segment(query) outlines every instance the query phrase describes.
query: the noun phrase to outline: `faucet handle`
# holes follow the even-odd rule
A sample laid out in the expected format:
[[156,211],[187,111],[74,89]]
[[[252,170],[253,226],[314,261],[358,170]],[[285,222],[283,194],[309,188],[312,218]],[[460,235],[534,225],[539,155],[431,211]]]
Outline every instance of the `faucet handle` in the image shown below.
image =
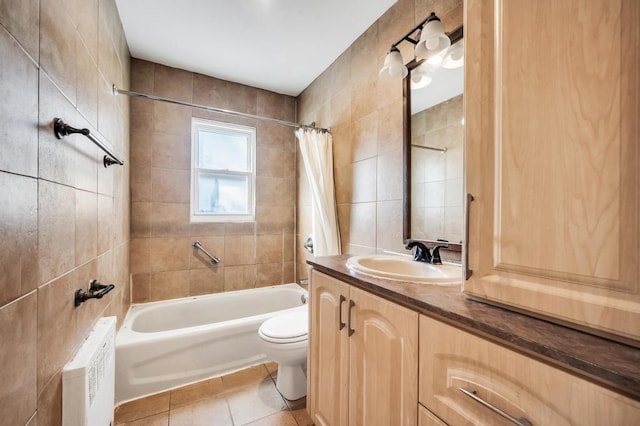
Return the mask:
[[420,242],[416,241],[411,241],[406,245],[406,249],[413,249],[413,261],[420,261],[430,263],[432,262],[432,256],[427,246]]
[[442,264],[442,262],[440,254],[440,249],[447,249],[449,245],[436,245],[432,250],[432,259],[431,263],[434,264]]

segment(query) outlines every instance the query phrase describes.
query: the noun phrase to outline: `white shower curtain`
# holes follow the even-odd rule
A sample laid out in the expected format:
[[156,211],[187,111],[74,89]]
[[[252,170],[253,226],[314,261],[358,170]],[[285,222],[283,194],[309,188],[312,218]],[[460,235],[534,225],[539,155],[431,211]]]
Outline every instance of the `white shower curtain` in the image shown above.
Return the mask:
[[311,129],[298,129],[296,132],[305,169],[312,192],[312,229],[314,256],[341,255],[340,239],[337,218],[333,172],[332,138],[330,133]]

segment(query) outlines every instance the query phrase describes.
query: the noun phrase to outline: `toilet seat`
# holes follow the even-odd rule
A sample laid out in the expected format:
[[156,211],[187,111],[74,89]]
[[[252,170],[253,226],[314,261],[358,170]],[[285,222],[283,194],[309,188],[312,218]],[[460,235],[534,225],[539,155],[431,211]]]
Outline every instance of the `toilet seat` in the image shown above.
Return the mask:
[[308,336],[308,312],[305,308],[304,310],[297,310],[293,312],[281,314],[273,317],[264,322],[259,329],[259,336],[266,341],[273,343],[282,344],[299,342],[307,340]]

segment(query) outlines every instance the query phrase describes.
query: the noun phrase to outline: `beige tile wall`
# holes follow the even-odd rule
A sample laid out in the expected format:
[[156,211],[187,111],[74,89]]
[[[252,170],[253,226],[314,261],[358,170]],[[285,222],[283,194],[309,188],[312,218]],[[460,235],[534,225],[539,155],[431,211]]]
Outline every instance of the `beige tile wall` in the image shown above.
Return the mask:
[[462,120],[463,116],[463,96],[460,95],[412,115],[411,120],[412,144],[447,149],[446,153],[412,147],[412,205],[411,226],[413,238],[432,240],[443,239],[456,243],[461,242],[463,235],[463,145],[464,138]]
[[[10,425],[61,425],[61,368],[69,361],[96,320],[101,316],[116,315],[121,321],[129,305],[129,101],[125,98],[112,96],[111,84],[129,87],[129,54],[114,0],[59,1],[49,0],[2,0],[0,4],[0,187],[2,202],[0,209],[0,386],[0,423]],[[54,117],[61,117],[72,126],[88,128],[124,158],[126,166],[106,169],[101,165],[102,156],[88,139],[75,135],[57,141],[50,126]],[[99,301],[91,300],[76,309],[73,304],[75,289],[87,287],[90,279],[116,284],[116,289]]]
[[[463,0],[399,0],[383,15],[298,97],[298,117],[301,122],[316,121],[319,126],[331,127],[334,144],[334,171],[339,222],[343,253],[369,253],[384,250],[405,251],[402,244],[402,82],[378,80],[378,72],[391,45],[433,11],[440,17],[447,32],[462,25]],[[311,225],[307,218],[311,209],[309,188],[301,164],[298,164],[297,256],[299,279],[307,275],[305,261],[309,255],[301,246],[311,230]],[[411,54],[412,46],[406,42],[401,44],[400,49],[406,62],[414,58]]]
[[[266,122],[241,118],[140,99],[131,99],[131,155],[134,166],[131,178],[132,209],[131,214],[131,267],[133,275],[133,302],[144,302],[278,284],[295,281],[294,262],[294,233],[296,145],[292,128]],[[191,136],[191,117],[199,117],[257,127],[257,146],[256,223],[189,223]],[[291,121],[295,119],[296,102],[294,98],[136,59],[132,63],[132,90],[204,105]],[[223,260],[215,266],[191,245],[198,239],[206,249]]]

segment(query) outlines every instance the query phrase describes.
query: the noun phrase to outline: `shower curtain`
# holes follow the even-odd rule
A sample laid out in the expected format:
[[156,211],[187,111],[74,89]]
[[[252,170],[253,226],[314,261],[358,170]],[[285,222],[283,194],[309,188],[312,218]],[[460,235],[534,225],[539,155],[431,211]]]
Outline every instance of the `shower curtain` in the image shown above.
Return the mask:
[[318,256],[337,255],[341,254],[340,239],[337,218],[333,172],[332,138],[330,133],[311,129],[298,129],[296,132],[305,169],[312,192],[312,231],[314,255]]

